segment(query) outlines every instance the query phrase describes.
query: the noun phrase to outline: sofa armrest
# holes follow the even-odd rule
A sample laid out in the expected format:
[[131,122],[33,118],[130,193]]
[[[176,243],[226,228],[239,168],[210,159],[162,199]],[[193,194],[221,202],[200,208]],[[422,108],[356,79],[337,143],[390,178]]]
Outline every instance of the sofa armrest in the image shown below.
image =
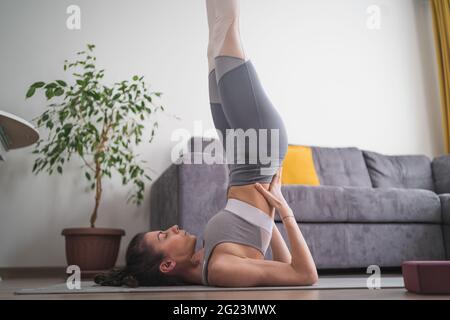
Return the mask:
[[446,259],[450,259],[450,194],[440,194],[439,197],[441,202],[442,218],[442,228],[444,240],[444,245],[446,252]]
[[450,155],[442,155],[444,156],[435,157],[432,162],[433,181],[434,181],[435,190],[437,194],[450,193]]
[[178,219],[178,176],[178,166],[175,164],[171,164],[157,179],[157,180],[152,183],[150,193],[150,230],[154,230],[165,229],[172,225],[177,223]]
[[[201,245],[203,237],[203,230],[208,220],[221,209],[225,206],[226,200],[228,181],[228,168],[226,164],[220,164],[192,163],[185,163],[181,157],[177,163],[172,163],[152,185],[151,189],[150,218],[150,230],[166,229],[174,224],[178,224],[182,228],[198,237],[197,245]],[[183,156],[186,157],[191,157],[194,153]]]
[[439,196],[441,204],[442,216],[442,220],[444,225],[446,225],[450,226],[450,193],[446,194],[440,194]]

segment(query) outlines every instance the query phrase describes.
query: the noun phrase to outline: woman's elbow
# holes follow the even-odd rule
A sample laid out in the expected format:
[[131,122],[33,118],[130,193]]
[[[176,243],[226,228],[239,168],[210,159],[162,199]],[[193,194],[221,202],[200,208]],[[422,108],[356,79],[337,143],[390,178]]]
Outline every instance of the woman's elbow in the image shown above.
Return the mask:
[[307,273],[305,281],[306,283],[306,285],[313,285],[318,282],[319,277],[316,269],[313,270]]
[[308,286],[313,285],[317,282],[319,277],[318,276],[317,271],[306,272],[304,271],[300,273],[298,273],[297,278],[295,282],[295,285],[304,286]]
[[309,277],[309,281],[310,285],[312,285],[316,283],[317,283],[317,282],[319,278],[317,271],[316,269],[314,272],[313,271]]

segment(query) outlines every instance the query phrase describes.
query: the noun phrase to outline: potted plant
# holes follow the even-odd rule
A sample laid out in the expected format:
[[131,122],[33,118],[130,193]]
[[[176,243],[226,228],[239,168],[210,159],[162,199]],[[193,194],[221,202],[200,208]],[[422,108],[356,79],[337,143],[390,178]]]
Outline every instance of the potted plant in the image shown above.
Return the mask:
[[[64,61],[64,71],[75,69],[73,73],[74,83],[68,84],[62,80],[57,80],[46,83],[41,81],[32,84],[26,94],[26,98],[30,98],[39,90],[43,91],[48,101],[54,101],[41,115],[32,121],[37,121],[37,128],[44,127],[49,130],[48,138],[45,144],[43,139],[39,140],[33,153],[41,156],[34,161],[33,172],[37,174],[45,169],[51,175],[54,171],[63,174],[63,166],[69,162],[72,155],[78,156],[82,164],[81,168],[91,190],[95,190],[95,204],[91,214],[89,228],[69,228],[62,231],[66,241],[66,256],[68,265],[78,265],[84,277],[115,267],[121,238],[126,233],[121,229],[97,228],[95,225],[102,196],[102,182],[105,177],[111,178],[113,168],[121,175],[123,185],[132,183],[135,189],[127,201],[141,205],[145,188],[144,179],[152,180],[144,171],[142,163],[147,163],[143,160],[138,162],[132,146],[141,142],[144,121],[148,122],[146,118],[165,107],[155,105],[153,98],[161,96],[162,92],[149,92],[142,76],[133,76],[131,80],[117,82],[110,86],[101,83],[104,76],[104,69],[99,70],[96,66],[96,57],[92,54],[96,45],[88,44],[85,50],[77,53],[78,59],[72,62]],[[158,122],[154,121],[149,142],[152,142]]]

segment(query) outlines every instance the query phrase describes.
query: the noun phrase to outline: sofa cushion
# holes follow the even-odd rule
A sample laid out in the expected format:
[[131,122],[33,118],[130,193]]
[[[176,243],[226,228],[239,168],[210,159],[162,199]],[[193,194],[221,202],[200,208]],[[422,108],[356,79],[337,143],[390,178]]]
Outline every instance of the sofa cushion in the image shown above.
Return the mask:
[[441,205],[438,195],[431,191],[420,189],[378,188],[373,189],[365,188],[346,188],[346,192],[344,193],[346,206],[348,211],[348,222],[396,222],[419,223],[434,223],[438,224],[442,222]]
[[[419,189],[412,189],[357,187],[315,186],[291,185],[283,185],[282,192],[286,200],[292,209],[298,222],[319,222],[323,223],[340,222],[363,223],[441,223],[442,219],[441,208],[441,203],[438,195],[431,191]],[[280,221],[277,214],[275,220]]]
[[434,181],[435,191],[440,194],[443,193],[450,193],[450,155],[442,155],[444,156],[435,157],[432,162],[433,179]]
[[434,191],[434,186],[431,168],[431,161],[426,155],[385,155],[375,152],[362,150],[372,183],[374,188],[384,188],[388,187],[401,188],[414,188],[430,190]]
[[[294,185],[282,185],[281,188],[282,193],[292,210],[298,222],[343,222],[347,221],[347,208],[344,202],[344,188],[335,186],[316,186]],[[279,215],[275,215],[275,221],[281,221]]]
[[319,176],[320,185],[339,186],[371,187],[372,185],[364,160],[362,153],[359,149],[353,147],[341,148],[337,148],[319,147],[313,146],[313,155],[316,171]]

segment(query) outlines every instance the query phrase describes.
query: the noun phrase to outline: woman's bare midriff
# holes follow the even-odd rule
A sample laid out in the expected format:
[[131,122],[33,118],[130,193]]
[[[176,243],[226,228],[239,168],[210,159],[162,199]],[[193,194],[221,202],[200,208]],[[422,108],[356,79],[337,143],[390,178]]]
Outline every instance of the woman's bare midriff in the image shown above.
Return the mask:
[[[229,187],[227,198],[232,198],[240,200],[245,202],[261,210],[270,216],[271,215],[270,208],[269,204],[262,194],[257,190],[253,184],[249,184],[251,185],[233,186]],[[270,185],[269,183],[260,184],[266,189],[268,189]]]
[[[264,255],[256,248],[246,245],[236,243],[226,242],[217,245],[214,249],[209,262],[209,267],[224,254],[228,255],[232,255],[244,258],[264,259]],[[244,185],[242,186],[230,186],[228,193],[227,198],[232,198],[240,200],[250,204],[266,213],[266,214],[270,216],[270,206],[258,190],[252,185]],[[260,184],[266,189],[268,189],[270,184]]]

